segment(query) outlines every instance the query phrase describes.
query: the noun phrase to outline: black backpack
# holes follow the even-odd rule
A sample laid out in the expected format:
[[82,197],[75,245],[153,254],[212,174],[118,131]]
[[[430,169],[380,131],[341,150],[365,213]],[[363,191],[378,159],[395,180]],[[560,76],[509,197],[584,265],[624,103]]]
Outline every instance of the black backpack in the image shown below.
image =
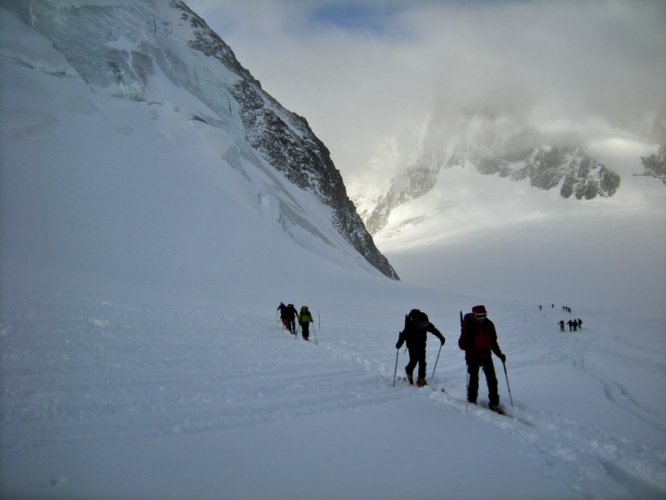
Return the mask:
[[429,322],[428,316],[423,312],[417,309],[412,309],[406,317],[405,322],[406,328],[410,324],[416,326],[421,325]]

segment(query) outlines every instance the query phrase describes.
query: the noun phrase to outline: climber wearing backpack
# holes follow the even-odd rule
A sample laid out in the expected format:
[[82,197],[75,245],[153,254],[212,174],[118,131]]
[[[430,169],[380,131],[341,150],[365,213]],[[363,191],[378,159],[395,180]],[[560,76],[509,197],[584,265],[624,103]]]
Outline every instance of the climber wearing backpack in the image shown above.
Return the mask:
[[309,341],[309,323],[313,323],[313,319],[308,308],[308,306],[302,306],[299,314],[298,315],[298,321],[301,327],[302,335],[304,340]]
[[294,305],[290,303],[287,307],[287,315],[288,323],[289,327],[288,328],[292,334],[296,335],[296,325],[295,320],[298,314],[298,313]]
[[417,386],[421,387],[427,385],[425,377],[426,373],[426,349],[427,331],[438,337],[442,345],[445,343],[445,338],[434,325],[430,323],[426,314],[417,309],[413,309],[405,318],[405,328],[400,332],[398,341],[395,348],[399,350],[406,341],[410,359],[405,368],[406,377],[410,384],[413,384],[413,371],[418,363]]
[[290,325],[289,322],[289,308],[282,302],[280,302],[280,304],[277,308],[277,309],[280,313],[280,318],[283,325],[285,329],[291,331]]
[[472,307],[472,313],[467,313],[461,323],[461,334],[458,342],[460,349],[465,351],[465,357],[469,378],[467,393],[468,402],[477,403],[479,369],[483,368],[489,392],[489,407],[494,410],[498,409],[499,403],[498,383],[492,359],[493,352],[505,363],[506,359],[498,344],[496,331],[493,322],[487,318],[486,308],[482,305]]

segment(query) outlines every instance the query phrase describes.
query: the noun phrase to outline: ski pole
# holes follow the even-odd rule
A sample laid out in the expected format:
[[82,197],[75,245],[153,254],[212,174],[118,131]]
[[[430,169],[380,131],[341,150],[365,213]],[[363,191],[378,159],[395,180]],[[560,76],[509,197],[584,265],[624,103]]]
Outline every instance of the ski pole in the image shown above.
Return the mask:
[[393,386],[394,388],[396,383],[397,369],[398,363],[399,349],[396,349],[396,356],[394,372]]
[[[466,380],[467,378],[466,387],[466,392],[467,390],[466,399],[466,405],[465,410],[467,414],[468,412],[469,400],[469,381],[470,377],[469,370],[469,365],[467,365],[466,368],[466,374],[467,372]],[[460,318],[461,334],[461,338],[462,338],[464,319],[462,310],[460,310]],[[468,358],[467,355],[467,351],[465,351],[465,355],[466,363]]]
[[431,377],[432,380],[434,377],[435,372],[440,355],[443,345],[444,344],[440,344],[440,346],[436,360]]
[[511,393],[507,371],[505,362],[503,361],[502,361],[505,374],[506,381],[510,399],[511,404],[512,408],[514,406]]
[[466,387],[467,391],[466,400],[466,413],[468,413],[469,399],[469,377],[470,379],[469,371],[469,367],[467,367],[467,380]]
[[312,324],[313,330],[315,341],[315,345],[318,345],[318,340],[316,332],[316,329],[313,322]]

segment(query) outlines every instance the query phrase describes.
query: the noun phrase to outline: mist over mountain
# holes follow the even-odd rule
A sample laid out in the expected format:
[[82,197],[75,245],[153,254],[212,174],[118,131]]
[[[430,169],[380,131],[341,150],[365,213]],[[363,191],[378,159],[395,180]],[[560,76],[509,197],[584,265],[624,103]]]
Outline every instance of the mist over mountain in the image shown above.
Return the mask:
[[[341,176],[331,160],[329,151],[313,133],[305,119],[287,110],[262,89],[261,85],[237,60],[230,47],[182,2],[125,2],[121,1],[59,2],[42,1],[28,2],[5,0],[0,5],[16,13],[21,20],[52,43],[53,47],[68,63],[60,69],[46,69],[66,77],[79,77],[95,91],[133,102],[160,107],[171,106],[185,118],[229,133],[238,146],[229,148],[224,157],[231,166],[242,170],[242,159],[256,153],[265,164],[275,169],[300,188],[310,192],[330,209],[330,222],[351,245],[372,265],[387,276],[397,280],[397,275],[383,255],[378,251],[348,196]],[[308,222],[308,215],[295,211],[288,199],[280,198],[277,218],[287,232],[295,226],[322,238],[322,231]],[[25,55],[15,52],[6,56],[19,63],[35,66]]]
[[654,177],[662,180],[663,183],[666,184],[666,146],[662,145],[660,148],[658,153],[646,157],[642,157],[641,160],[645,170],[643,174],[636,174],[639,175],[643,175],[649,177]]
[[[508,282],[512,291],[521,288],[523,297],[540,296],[576,297],[623,305],[658,304],[663,302],[664,195],[663,154],[653,154],[660,139],[658,121],[648,123],[641,133],[611,128],[603,121],[579,124],[574,121],[538,122],[531,107],[512,106],[510,102],[503,106],[442,107],[420,126],[386,143],[372,168],[376,176],[382,161],[387,177],[372,183],[370,174],[352,188],[354,201],[378,245],[405,281],[437,287],[444,283],[455,283],[469,293],[483,292],[503,297]],[[544,276],[539,271],[545,265],[555,265],[561,272],[556,276]]]
[[546,191],[557,189],[562,198],[582,200],[613,196],[621,186],[621,177],[578,146],[573,138],[549,136],[518,118],[481,110],[468,110],[455,122],[447,121],[446,127],[433,120],[425,132],[421,145],[422,153],[410,165],[405,165],[391,181],[387,190],[371,201],[359,194],[357,201],[363,212],[368,230],[374,235],[385,226],[393,209],[408,201],[422,197],[435,188],[437,177],[441,170],[453,168],[470,168],[483,175],[496,175],[511,181],[528,183],[533,187]]
[[666,184],[666,106],[663,106],[656,117],[650,131],[650,135],[652,139],[660,144],[658,152],[649,156],[641,157],[641,162],[644,168],[644,172],[636,175],[641,175],[661,179],[664,184]]

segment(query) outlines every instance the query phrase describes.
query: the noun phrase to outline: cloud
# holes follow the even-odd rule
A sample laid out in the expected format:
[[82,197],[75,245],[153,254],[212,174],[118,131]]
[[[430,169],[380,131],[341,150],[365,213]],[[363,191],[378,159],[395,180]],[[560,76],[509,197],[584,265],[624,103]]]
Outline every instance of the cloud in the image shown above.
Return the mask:
[[382,168],[388,142],[397,140],[399,150],[413,144],[424,124],[434,120],[443,125],[471,105],[522,116],[543,129],[569,128],[598,141],[612,129],[636,135],[647,131],[657,109],[666,102],[666,4],[660,1],[471,1],[398,1],[330,2],[300,0],[260,0],[251,2],[191,0],[189,4],[229,43],[239,59],[270,93],[288,108],[306,117],[319,137],[327,144],[339,169],[349,181],[370,167]]
[[392,22],[400,13],[404,9],[404,5],[396,2],[369,2],[349,1],[324,3],[314,8],[308,20],[325,28],[335,28],[354,33],[368,32],[378,37],[392,37],[400,34],[400,28]]

